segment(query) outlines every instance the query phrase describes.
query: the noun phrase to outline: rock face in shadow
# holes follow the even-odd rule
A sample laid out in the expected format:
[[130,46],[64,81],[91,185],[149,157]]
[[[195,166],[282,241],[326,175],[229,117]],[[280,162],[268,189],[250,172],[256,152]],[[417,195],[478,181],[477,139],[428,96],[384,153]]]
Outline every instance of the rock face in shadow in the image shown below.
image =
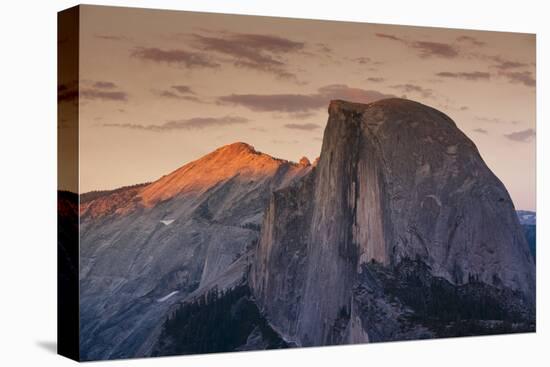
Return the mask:
[[299,164],[273,158],[244,143],[236,143],[221,148],[149,184],[133,186],[111,192],[84,196],[80,207],[81,223],[80,261],[81,355],[83,360],[138,357],[149,355],[164,319],[174,305],[190,295],[208,291],[212,287],[222,290],[238,284],[246,271],[250,252],[258,238],[261,221],[272,191],[291,185],[312,169],[310,164]]
[[[418,261],[426,267],[428,275],[452,287],[461,287],[474,282],[488,288],[511,308],[525,308],[522,321],[528,323],[534,314],[535,267],[511,200],[504,186],[485,164],[473,142],[462,133],[451,119],[439,111],[415,102],[401,99],[388,99],[365,105],[339,101],[331,101],[320,159],[312,172],[297,185],[274,193],[264,218],[257,253],[250,274],[250,283],[258,303],[273,327],[286,340],[305,346],[401,339],[395,332],[374,332],[365,315],[364,297],[358,297],[357,288],[367,286],[362,275],[369,263],[393,272],[405,262]],[[394,320],[399,330],[410,307],[404,301],[401,308],[387,308],[386,320]],[[412,338],[442,335],[417,322]]]

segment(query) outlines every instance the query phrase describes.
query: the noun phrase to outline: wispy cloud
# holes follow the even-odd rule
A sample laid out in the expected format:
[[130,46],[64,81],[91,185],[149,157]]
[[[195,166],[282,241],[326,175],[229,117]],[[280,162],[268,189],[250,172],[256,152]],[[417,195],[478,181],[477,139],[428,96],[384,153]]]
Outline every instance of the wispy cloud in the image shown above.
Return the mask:
[[327,108],[329,101],[335,99],[342,99],[362,103],[369,103],[378,100],[395,96],[372,90],[366,90],[358,88],[352,88],[345,85],[335,84],[319,88],[316,93],[308,94],[235,94],[218,97],[218,102],[222,104],[229,104],[243,106],[253,111],[262,112],[304,113],[319,109]]
[[382,33],[375,33],[375,36],[380,38],[389,39],[389,40],[405,42],[405,40],[394,35]]
[[390,88],[396,89],[402,92],[403,93],[415,93],[420,95],[423,97],[428,98],[433,96],[433,92],[432,89],[426,88],[419,85],[408,83],[406,84],[400,84],[391,86]]
[[93,85],[95,88],[106,89],[113,89],[117,87],[115,83],[107,81],[97,81],[93,83]]
[[481,47],[486,45],[486,42],[481,41],[474,37],[470,36],[463,35],[456,38],[456,41],[463,43],[469,44],[475,46]]
[[317,51],[324,55],[329,56],[331,55],[333,51],[331,47],[324,43],[317,43],[316,46]]
[[217,36],[211,35],[207,36],[198,34],[193,35],[192,42],[195,47],[205,52],[212,52],[229,57],[234,66],[250,69],[274,75],[278,78],[297,80],[296,76],[289,68],[283,57],[295,53],[301,52],[305,47],[305,43],[292,40],[278,36],[257,34],[229,33],[225,33]]
[[275,144],[297,144],[300,142],[297,140],[286,140],[278,139],[274,139],[270,141]]
[[81,89],[79,94],[81,99],[88,100],[114,101],[118,101],[125,102],[128,100],[128,93],[121,91],[108,91],[100,89],[87,88],[85,89]]
[[473,131],[481,134],[488,134],[488,131],[486,129],[480,128],[475,128],[477,129],[473,129]]
[[218,101],[223,104],[230,104],[243,106],[253,111],[260,112],[284,112],[288,113],[299,112],[306,112],[312,110],[321,108],[326,105],[326,101],[320,99],[318,95],[314,94],[310,95],[294,94],[273,94],[269,95],[253,94],[233,94],[219,97]]
[[419,52],[421,57],[425,58],[434,56],[438,57],[447,58],[456,58],[459,54],[458,50],[452,45],[447,43],[434,42],[422,41],[417,41],[409,44],[413,49],[417,49]]
[[175,90],[181,94],[195,94],[195,93],[190,86],[184,85],[173,85],[171,88]]
[[489,70],[496,70],[496,74],[484,71],[464,72],[455,72],[445,71],[435,74],[440,77],[460,79],[473,81],[488,80],[493,76],[501,77],[506,79],[511,83],[524,85],[528,87],[536,87],[536,82],[535,77],[533,72],[529,70],[523,70],[531,65],[520,61],[510,60],[505,57],[498,55],[489,55],[478,52],[467,51],[463,46],[470,46],[481,47],[487,44],[474,37],[464,35],[457,37],[453,43],[412,40],[396,36],[392,34],[376,33],[374,36],[394,42],[400,43],[412,50],[416,50],[419,57],[426,58],[437,57],[451,59],[462,57],[487,62]]
[[396,97],[392,94],[387,94],[374,90],[368,90],[360,88],[349,87],[344,84],[331,84],[318,89],[318,95],[328,101],[336,99],[341,99],[353,102],[362,103],[370,103],[382,99]]
[[471,72],[440,72],[436,74],[437,76],[445,78],[451,78],[468,80],[472,81],[485,80],[489,80],[491,75],[487,72],[475,71]]
[[535,137],[536,135],[535,130],[530,128],[530,129],[523,130],[514,132],[508,134],[504,134],[504,136],[510,140],[518,142],[528,142],[532,141]]
[[171,90],[160,90],[152,89],[151,92],[159,97],[170,99],[200,103],[208,103],[200,98],[194,95],[183,95],[178,93]]
[[302,130],[307,131],[311,131],[319,129],[321,127],[317,124],[311,123],[297,124],[299,123],[288,123],[290,124],[285,124],[284,126],[289,129]]
[[371,58],[367,57],[358,57],[351,60],[355,62],[363,65],[369,64],[373,62]]
[[502,72],[498,74],[506,78],[507,78],[510,83],[518,84],[522,84],[528,87],[536,87],[536,81],[532,72],[528,71],[519,71],[517,72]]
[[515,125],[520,123],[520,121],[514,120],[506,120],[499,118],[495,117],[475,116],[475,119],[482,122],[485,122],[497,124],[511,124]]
[[128,37],[120,35],[100,34],[95,34],[94,37],[100,39],[111,41],[129,41],[132,40]]
[[401,43],[406,46],[416,51],[420,57],[425,58],[433,57],[452,58],[459,56],[459,51],[456,46],[448,43],[427,41],[410,40],[390,34],[380,33],[376,33],[375,36],[381,38]]
[[379,77],[369,77],[365,80],[367,81],[377,83],[384,82],[385,80],[385,78]]
[[497,55],[496,55],[488,57],[490,58],[488,59],[496,64],[491,65],[491,67],[500,71],[509,71],[509,70],[527,67],[530,66],[526,63],[513,60],[506,59],[505,57]]
[[170,87],[170,89],[156,90],[158,89],[151,89],[152,93],[160,97],[171,99],[183,100],[188,101],[199,103],[208,103],[197,96],[195,94],[191,87],[184,85],[175,85]]
[[156,48],[137,47],[131,51],[131,56],[146,61],[161,63],[165,63],[171,65],[177,65],[191,69],[194,68],[216,68],[220,66],[219,64],[213,61],[207,56],[201,53],[188,51],[181,49],[168,49],[168,50]]
[[245,124],[249,122],[249,120],[243,117],[233,116],[226,116],[222,117],[205,117],[207,118],[198,117],[194,118],[168,121],[160,125],[151,124],[147,125],[127,123],[122,124],[120,123],[108,123],[101,125],[105,127],[113,127],[156,132],[160,132],[178,130],[199,130],[209,128],[222,127],[239,124]]

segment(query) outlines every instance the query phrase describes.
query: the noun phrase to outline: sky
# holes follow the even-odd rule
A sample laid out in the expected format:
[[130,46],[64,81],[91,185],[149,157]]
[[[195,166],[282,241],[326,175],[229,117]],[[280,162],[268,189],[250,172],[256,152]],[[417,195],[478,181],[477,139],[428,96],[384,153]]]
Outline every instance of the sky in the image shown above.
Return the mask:
[[389,97],[405,97],[436,108],[449,115],[477,146],[484,160],[505,185],[518,209],[535,210],[535,136],[536,132],[535,83],[535,35],[527,34],[342,22],[106,7],[82,6],[80,16],[79,112],[80,152],[80,192],[108,189],[154,180],[224,145],[239,141],[251,144],[258,150],[276,157],[296,161],[305,156],[312,160],[319,156],[329,100],[340,99],[366,103]]

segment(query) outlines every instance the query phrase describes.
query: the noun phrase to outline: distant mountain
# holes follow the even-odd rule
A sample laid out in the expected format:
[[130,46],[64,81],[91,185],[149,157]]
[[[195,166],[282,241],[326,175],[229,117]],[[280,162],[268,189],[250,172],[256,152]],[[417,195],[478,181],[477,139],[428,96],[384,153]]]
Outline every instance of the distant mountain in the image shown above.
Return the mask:
[[240,283],[248,266],[249,256],[258,239],[261,221],[272,191],[291,185],[312,170],[312,166],[305,159],[298,163],[277,159],[257,151],[250,144],[236,143],[221,148],[149,184],[131,186],[113,191],[83,195],[80,209],[81,219],[81,250],[80,254],[82,359],[126,358],[150,354],[163,320],[173,304],[190,296],[196,297],[205,289],[215,288],[220,290]]
[[518,210],[516,212],[519,220],[521,224],[536,225],[536,212],[532,211]]
[[522,225],[527,242],[528,242],[530,251],[534,259],[536,260],[536,212],[530,211],[518,210],[517,213],[519,220]]

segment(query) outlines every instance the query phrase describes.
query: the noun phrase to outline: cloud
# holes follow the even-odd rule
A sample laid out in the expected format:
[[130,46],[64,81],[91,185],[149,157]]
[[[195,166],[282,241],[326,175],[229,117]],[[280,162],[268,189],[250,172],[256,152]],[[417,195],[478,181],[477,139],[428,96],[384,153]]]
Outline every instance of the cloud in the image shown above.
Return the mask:
[[523,71],[519,72],[502,72],[498,74],[506,78],[507,78],[510,83],[519,84],[517,83],[522,84],[529,87],[535,87],[536,85],[536,81],[534,77],[532,72],[528,71]]
[[191,87],[190,87],[186,85],[172,85],[171,88],[182,94],[195,94]]
[[489,80],[491,75],[487,72],[473,71],[475,72],[440,72],[436,74],[437,76],[447,78],[451,78],[469,80],[473,81],[482,80]]
[[316,113],[312,112],[295,112],[297,113],[292,113],[288,116],[294,119],[307,119],[316,115]]
[[243,106],[253,111],[260,112],[284,112],[288,113],[301,112],[306,112],[324,107],[326,105],[326,101],[319,98],[319,95],[283,94],[262,95],[256,94],[231,94],[233,95],[221,96],[217,100],[223,104],[231,104]]
[[399,90],[404,93],[415,93],[419,94],[423,97],[428,98],[433,96],[433,92],[430,88],[425,88],[421,86],[408,83],[410,84],[402,84],[394,85],[389,88],[391,88]]
[[168,98],[176,99],[180,99],[182,96],[172,91],[168,90],[152,90],[153,94],[154,94],[161,97]]
[[222,104],[229,104],[243,106],[253,111],[262,112],[305,113],[328,107],[330,100],[339,99],[362,103],[369,103],[381,99],[395,97],[394,95],[384,94],[380,92],[372,90],[366,90],[358,88],[352,88],[342,84],[335,84],[322,87],[318,89],[317,93],[307,94],[233,94],[219,97],[218,102]]
[[80,98],[87,100],[91,100],[114,101],[120,101],[124,102],[128,100],[128,96],[127,93],[120,91],[106,91],[98,89],[89,88],[87,89],[80,89]]
[[488,131],[485,129],[481,128],[477,128],[472,131],[483,134],[488,134]]
[[118,35],[100,34],[95,34],[94,37],[100,39],[112,41],[129,41],[130,39],[130,38],[123,36]]
[[284,126],[289,129],[294,129],[299,130],[310,131],[315,130],[320,128],[320,126],[316,124],[312,123],[307,123],[301,124],[295,123],[291,123],[289,124],[285,124]]
[[511,69],[516,69],[530,66],[526,63],[505,59],[505,58],[501,56],[496,55],[494,56],[490,56],[489,59],[490,60],[496,63],[496,64],[490,66],[500,71],[508,71]]
[[324,98],[328,101],[336,99],[341,99],[353,102],[362,103],[369,103],[383,99],[396,97],[391,94],[386,94],[373,90],[365,90],[365,89],[349,87],[344,84],[334,84],[332,85],[324,86],[318,90],[320,96]]
[[358,57],[351,60],[354,61],[360,64],[366,65],[364,64],[370,64],[372,61],[372,59],[368,57]]
[[333,50],[327,44],[323,43],[318,43],[316,44],[317,48],[317,51],[324,55],[329,56],[332,54]]
[[206,103],[196,96],[192,95],[182,95],[178,93],[171,90],[154,90],[153,88],[152,93],[160,97],[171,99],[183,100],[200,103]]
[[193,102],[202,103],[207,103],[195,95],[194,91],[189,86],[183,85],[174,85],[167,89],[161,90],[151,89],[152,93],[160,97],[172,99],[184,100]]
[[224,117],[205,117],[207,118],[198,117],[194,118],[168,121],[160,125],[155,125],[151,124],[147,125],[126,123],[125,124],[115,123],[111,123],[103,124],[104,127],[114,127],[148,131],[159,132],[179,130],[199,130],[207,128],[220,127],[239,124],[245,124],[249,122],[249,120],[243,117],[233,116],[226,116]]
[[510,140],[518,142],[529,142],[535,138],[536,134],[534,129],[525,129],[527,130],[523,130],[514,132],[508,134],[504,134],[504,136]]
[[131,56],[143,60],[159,63],[174,64],[185,67],[190,69],[195,68],[216,68],[220,66],[219,64],[213,61],[205,55],[200,53],[187,51],[182,49],[177,49],[165,50],[157,48],[151,48],[137,47],[131,51]]
[[422,41],[417,41],[410,44],[410,47],[419,50],[421,57],[425,58],[435,56],[446,58],[456,58],[459,54],[458,50],[452,45],[445,43],[434,42]]
[[274,75],[278,78],[283,79],[297,79],[296,75],[290,71],[282,56],[300,52],[305,48],[305,43],[293,41],[288,39],[277,36],[257,34],[226,33],[221,36],[206,36],[194,33],[192,42],[199,50],[210,52],[214,52],[229,57],[234,66],[250,69]]
[[283,119],[288,120],[289,118],[295,120],[303,120],[308,119],[312,117],[317,116],[318,111],[315,111],[311,110],[313,111],[301,112],[290,112],[286,113],[286,112],[279,113],[275,112],[272,116],[273,118],[278,119]]
[[116,84],[112,82],[104,81],[97,81],[92,85],[96,88],[105,89],[112,89],[116,88]]
[[367,81],[377,83],[386,81],[385,80],[385,78],[379,77],[370,77],[366,79]]
[[472,45],[480,47],[486,45],[486,42],[480,41],[476,38],[475,37],[467,36],[463,35],[465,36],[460,36],[456,38],[456,41],[464,43],[468,43]]
[[416,50],[420,57],[425,58],[433,57],[452,58],[459,56],[459,51],[454,45],[446,43],[439,42],[423,41],[419,41],[409,40],[395,36],[395,35],[380,33],[376,33],[375,36],[397,42],[399,42],[414,50]]
[[486,122],[500,124],[514,124],[514,125],[519,123],[519,121],[515,120],[508,121],[500,119],[501,118],[491,117],[475,116],[475,119],[482,122]]
[[380,38],[389,39],[389,40],[405,42],[405,40],[396,36],[389,34],[379,33],[375,33],[375,36]]
[[270,141],[275,144],[297,144],[300,142],[297,140],[288,140],[274,139]]

